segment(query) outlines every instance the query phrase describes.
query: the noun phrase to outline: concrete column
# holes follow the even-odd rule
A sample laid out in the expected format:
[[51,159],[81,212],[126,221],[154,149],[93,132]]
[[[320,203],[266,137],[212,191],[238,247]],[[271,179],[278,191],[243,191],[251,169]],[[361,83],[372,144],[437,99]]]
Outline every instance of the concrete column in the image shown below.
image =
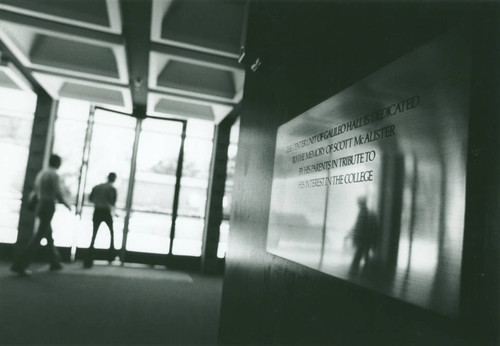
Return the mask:
[[208,274],[217,272],[217,265],[218,261],[217,254],[219,238],[219,232],[223,214],[223,198],[225,190],[226,173],[228,156],[227,156],[229,144],[231,127],[235,120],[236,116],[229,116],[216,126],[212,158],[211,173],[211,178],[209,184],[207,198],[207,205],[205,223],[204,239],[203,239],[201,268],[203,272]]
[[27,167],[23,187],[23,194],[18,227],[17,248],[22,248],[27,242],[33,234],[35,218],[34,212],[28,210],[27,205],[27,199],[29,194],[32,189],[36,175],[41,169],[47,165],[48,159],[51,152],[53,127],[57,102],[52,99],[45,91],[40,91],[38,95],[31,137]]

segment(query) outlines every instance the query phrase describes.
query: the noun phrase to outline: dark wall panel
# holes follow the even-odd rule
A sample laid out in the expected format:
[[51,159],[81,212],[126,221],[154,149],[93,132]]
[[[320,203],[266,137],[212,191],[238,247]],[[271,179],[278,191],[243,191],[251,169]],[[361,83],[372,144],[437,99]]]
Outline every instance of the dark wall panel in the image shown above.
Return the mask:
[[[448,345],[495,344],[498,312],[498,244],[493,245],[486,239],[498,241],[498,216],[492,212],[500,207],[496,190],[489,188],[479,189],[488,170],[498,172],[499,152],[494,134],[497,129],[498,103],[492,96],[499,90],[494,76],[498,74],[496,67],[498,27],[498,10],[494,5],[452,4],[438,5],[427,2],[417,5],[400,5],[393,3],[368,4],[361,2],[349,5],[329,2],[254,2],[250,6],[246,62],[251,63],[259,56],[263,62],[257,71],[247,73],[242,113],[229,242],[221,312],[219,342],[223,344],[308,344],[363,345]],[[467,214],[465,242],[472,236],[473,245],[465,245],[462,307],[460,319],[453,320],[359,287],[272,255],[265,250],[276,133],[278,126],[453,27],[462,26],[473,36],[475,65],[482,66],[473,78],[476,88],[488,90],[488,98],[479,91],[472,92],[471,131],[490,134],[490,140],[481,142],[481,147],[488,151],[488,160],[472,169],[473,181],[468,180],[466,205],[473,215]],[[470,135],[470,150],[480,156],[475,149],[481,136]],[[497,188],[496,178],[486,182]],[[484,227],[482,232],[475,232],[477,227]],[[479,122],[489,119],[489,125]],[[487,202],[489,214],[484,211]],[[488,53],[494,56],[483,59]],[[487,113],[478,117],[477,112]]]

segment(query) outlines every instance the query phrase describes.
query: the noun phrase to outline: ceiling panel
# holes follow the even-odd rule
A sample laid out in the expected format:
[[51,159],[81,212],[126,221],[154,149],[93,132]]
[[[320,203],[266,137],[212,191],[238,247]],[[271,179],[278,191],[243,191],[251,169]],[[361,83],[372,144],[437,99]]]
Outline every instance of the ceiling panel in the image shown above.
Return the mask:
[[160,87],[179,89],[229,99],[233,99],[235,95],[235,88],[232,71],[216,69],[210,67],[198,65],[186,62],[178,61],[171,59],[167,63],[158,77],[157,84]]
[[154,51],[150,53],[149,74],[149,88],[157,91],[161,91],[210,100],[214,101],[236,103],[240,102],[242,97],[245,71],[236,64],[218,58],[187,54],[185,50],[171,49],[164,49],[160,52]]
[[35,65],[45,66],[55,68],[80,72],[87,75],[95,75],[104,76],[115,79],[119,79],[119,75],[116,58],[111,47],[90,44],[73,40],[45,35],[36,35],[31,48],[29,58],[31,62]]
[[24,25],[0,20],[0,38],[24,65],[31,68],[77,76],[91,79],[106,80],[116,83],[128,83],[128,75],[124,45],[82,36],[73,35],[37,27]]
[[198,100],[193,100],[193,99],[157,93],[150,93],[148,99],[148,105],[147,114],[162,117],[170,117],[188,119],[192,118],[195,119],[209,120],[218,123],[232,111],[234,107],[230,105]]
[[66,97],[86,101],[108,108],[117,110],[123,112],[131,112],[132,108],[132,103],[130,91],[128,88],[83,80],[35,72],[33,76],[55,100],[62,97]]
[[151,37],[154,41],[229,57],[238,58],[242,41],[242,33],[245,5],[245,1],[219,1],[209,0],[203,1],[153,0],[153,9]]
[[214,116],[212,108],[208,105],[200,105],[187,102],[176,101],[166,98],[162,98],[155,104],[154,110],[156,113],[160,113],[183,117],[190,118],[195,118],[214,121]]
[[[67,97],[88,101],[95,104],[125,112],[146,107],[147,114],[166,117],[206,119],[218,122],[231,112],[242,99],[245,74],[245,67],[237,62],[241,49],[247,0],[204,0],[200,1],[158,0],[147,1],[135,0],[0,0],[0,48],[6,50],[29,79],[36,82],[54,98]],[[22,77],[17,79],[10,69],[3,70],[0,65],[0,86],[15,88],[23,84]],[[24,78],[24,88],[30,84]]]
[[47,19],[77,26],[86,27],[92,29],[117,33],[121,33],[122,28],[119,4],[117,0],[24,0],[2,0],[0,3],[0,9],[3,9],[44,19]]

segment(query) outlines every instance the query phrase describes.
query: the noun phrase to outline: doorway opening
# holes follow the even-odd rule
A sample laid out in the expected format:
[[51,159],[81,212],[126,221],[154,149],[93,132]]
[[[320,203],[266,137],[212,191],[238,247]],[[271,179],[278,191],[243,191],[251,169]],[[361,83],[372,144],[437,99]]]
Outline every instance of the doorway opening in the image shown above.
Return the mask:
[[[94,185],[104,182],[109,172],[115,172],[118,177],[116,184],[118,195],[116,206],[117,214],[114,218],[114,247],[120,250],[121,262],[156,264],[198,264],[201,257],[210,166],[213,145],[214,125],[209,121],[172,119],[148,117],[141,120],[122,113],[100,108],[95,108],[84,102],[62,99],[59,103],[58,115],[55,122],[53,152],[64,158],[60,173],[66,194],[74,205],[76,211],[72,213],[59,207],[53,221],[54,238],[57,246],[67,249],[67,255],[74,259],[83,259],[89,246],[92,233],[92,219],[93,207],[87,198]],[[95,259],[106,258],[106,250],[110,244],[110,235],[107,229],[100,229],[95,242]],[[102,222],[101,228],[108,227]]]

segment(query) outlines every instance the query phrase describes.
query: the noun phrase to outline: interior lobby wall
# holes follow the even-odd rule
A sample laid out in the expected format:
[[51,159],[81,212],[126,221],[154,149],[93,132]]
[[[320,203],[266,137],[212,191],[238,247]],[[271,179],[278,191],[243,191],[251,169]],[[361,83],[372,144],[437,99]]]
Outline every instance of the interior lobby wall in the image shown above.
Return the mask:
[[[496,344],[498,328],[499,202],[500,150],[498,131],[499,76],[498,7],[490,3],[435,4],[428,2],[417,4],[375,3],[277,2],[253,1],[250,7],[247,42],[247,63],[252,64],[258,56],[263,64],[254,72],[247,73],[242,109],[239,145],[221,312],[219,342],[223,344],[268,344],[405,345],[409,344],[426,345]],[[277,127],[441,34],[458,26],[462,27],[471,45],[472,59],[471,105],[469,120],[469,144],[467,166],[465,227],[460,308],[459,318],[449,318],[358,286],[273,255],[266,251],[266,244]]]

